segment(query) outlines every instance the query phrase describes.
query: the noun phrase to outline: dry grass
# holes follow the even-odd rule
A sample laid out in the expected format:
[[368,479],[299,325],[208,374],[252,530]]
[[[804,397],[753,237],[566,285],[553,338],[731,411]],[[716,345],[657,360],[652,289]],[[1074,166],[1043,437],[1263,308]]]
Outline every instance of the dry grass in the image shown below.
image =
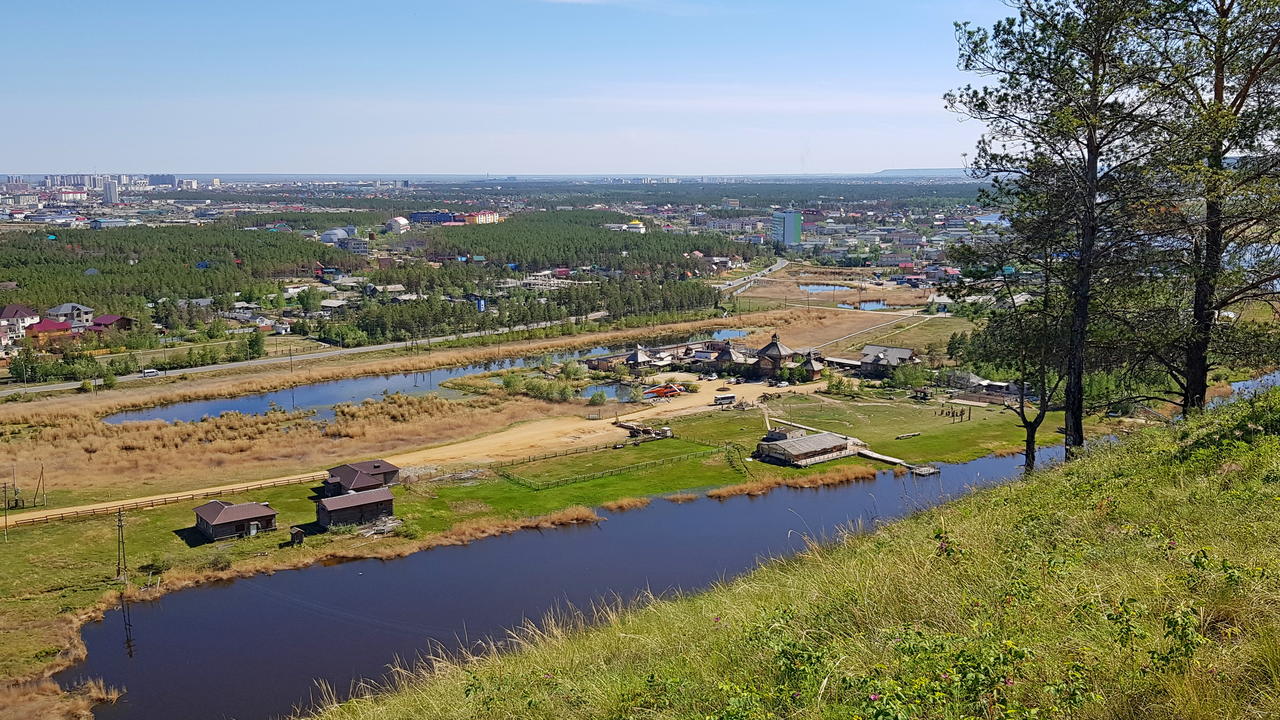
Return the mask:
[[36,681],[0,687],[0,720],[30,720],[37,718],[44,720],[89,720],[93,717],[90,710],[93,700],[81,694],[72,695],[64,693],[62,688],[48,678]]
[[652,499],[645,497],[629,497],[603,503],[601,507],[610,512],[623,512],[647,507],[650,503]]
[[691,502],[697,500],[699,496],[693,493],[674,493],[676,494],[667,495],[662,498],[665,500],[679,504]]
[[876,475],[874,468],[863,466],[843,466],[822,473],[796,476],[769,476],[755,479],[739,484],[716,488],[706,492],[706,496],[713,499],[721,500],[737,496],[758,496],[763,495],[779,487],[786,487],[800,489],[809,489],[843,484],[860,480],[874,479]]
[[78,688],[79,692],[86,696],[93,704],[115,704],[125,692],[121,689],[108,686],[100,679],[96,678],[87,681]]

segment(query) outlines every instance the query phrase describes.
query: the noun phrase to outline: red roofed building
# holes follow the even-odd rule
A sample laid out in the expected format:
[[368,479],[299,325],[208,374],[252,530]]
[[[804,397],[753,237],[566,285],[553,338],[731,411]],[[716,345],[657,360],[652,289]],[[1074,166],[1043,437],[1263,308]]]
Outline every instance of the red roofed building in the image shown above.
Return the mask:
[[121,331],[125,331],[132,330],[136,321],[132,318],[110,314],[98,316],[94,319],[93,323],[87,330],[94,332]]
[[26,327],[25,336],[33,340],[37,345],[42,346],[62,338],[70,337],[72,333],[71,323],[46,318]]

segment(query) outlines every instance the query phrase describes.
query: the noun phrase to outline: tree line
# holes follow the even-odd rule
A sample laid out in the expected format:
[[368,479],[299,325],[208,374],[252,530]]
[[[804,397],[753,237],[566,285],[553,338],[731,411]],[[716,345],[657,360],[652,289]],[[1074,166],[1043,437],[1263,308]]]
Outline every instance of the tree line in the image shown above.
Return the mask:
[[965,292],[985,296],[980,329],[952,347],[963,359],[1011,370],[1023,386],[1017,410],[1027,434],[1028,466],[1034,465],[1034,437],[1050,406],[1063,406],[1068,453],[1085,445],[1085,415],[1120,404],[1172,403],[1188,414],[1203,409],[1216,370],[1267,366],[1280,357],[1273,307],[1280,297],[1280,152],[1280,4],[1267,0],[1009,0],[1015,15],[988,27],[957,23],[960,67],[983,80],[947,94],[949,108],[987,125],[971,164],[973,177],[990,182],[983,201],[1001,208],[1010,225],[996,240],[962,248],[956,255],[979,280]]

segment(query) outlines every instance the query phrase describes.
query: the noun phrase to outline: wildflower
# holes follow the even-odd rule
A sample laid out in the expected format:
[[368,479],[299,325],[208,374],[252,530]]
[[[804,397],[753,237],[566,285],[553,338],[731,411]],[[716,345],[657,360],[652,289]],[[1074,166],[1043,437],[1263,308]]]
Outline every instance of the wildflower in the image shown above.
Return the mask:
[[1010,687],[1014,685],[1014,680],[1010,678],[1005,678],[1004,681],[1004,685]]
[[549,673],[544,673],[544,678],[552,678],[553,676],[553,674]]
[[721,621],[721,617],[720,616],[716,616],[715,618],[714,616],[713,622],[718,623]]
[[875,693],[871,693],[869,696],[869,700],[873,701],[877,701],[881,699],[882,695]]

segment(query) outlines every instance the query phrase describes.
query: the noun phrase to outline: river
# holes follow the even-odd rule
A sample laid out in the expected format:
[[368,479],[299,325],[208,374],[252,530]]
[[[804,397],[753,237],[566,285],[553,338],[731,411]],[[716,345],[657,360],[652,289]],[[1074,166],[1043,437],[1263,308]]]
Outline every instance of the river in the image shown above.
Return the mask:
[[[106,416],[103,420],[111,424],[153,420],[195,422],[229,412],[248,414],[263,414],[276,407],[292,411],[312,411],[314,419],[331,419],[335,416],[334,406],[343,403],[356,403],[394,393],[417,395],[432,393],[444,396],[456,396],[461,394],[439,386],[445,381],[479,373],[537,364],[547,357],[556,362],[624,351],[629,347],[597,347],[567,352],[509,359],[491,362],[433,369],[428,371],[352,378],[312,383],[264,393],[255,393],[234,397],[180,402],[121,412]],[[747,330],[723,329],[712,332],[685,336],[657,338],[652,344],[671,344],[709,339],[728,340],[746,336]]]
[[[598,525],[521,532],[461,546],[439,548],[392,560],[364,560],[310,567],[188,589],[129,607],[129,628],[120,609],[83,628],[88,659],[54,677],[66,687],[91,677],[128,690],[119,703],[95,709],[103,720],[211,720],[276,718],[311,703],[318,680],[344,692],[360,679],[379,679],[397,657],[411,662],[427,649],[457,650],[564,607],[587,608],[602,598],[633,598],[642,593],[695,592],[748,571],[765,558],[791,555],[805,548],[806,538],[831,539],[843,530],[898,518],[980,487],[1018,476],[1021,456],[982,458],[966,464],[940,464],[940,475],[920,478],[881,472],[874,480],[813,490],[778,489],[767,495],[675,504],[657,499],[646,509],[609,515]],[[1059,448],[1042,450],[1045,460],[1061,458]]]

